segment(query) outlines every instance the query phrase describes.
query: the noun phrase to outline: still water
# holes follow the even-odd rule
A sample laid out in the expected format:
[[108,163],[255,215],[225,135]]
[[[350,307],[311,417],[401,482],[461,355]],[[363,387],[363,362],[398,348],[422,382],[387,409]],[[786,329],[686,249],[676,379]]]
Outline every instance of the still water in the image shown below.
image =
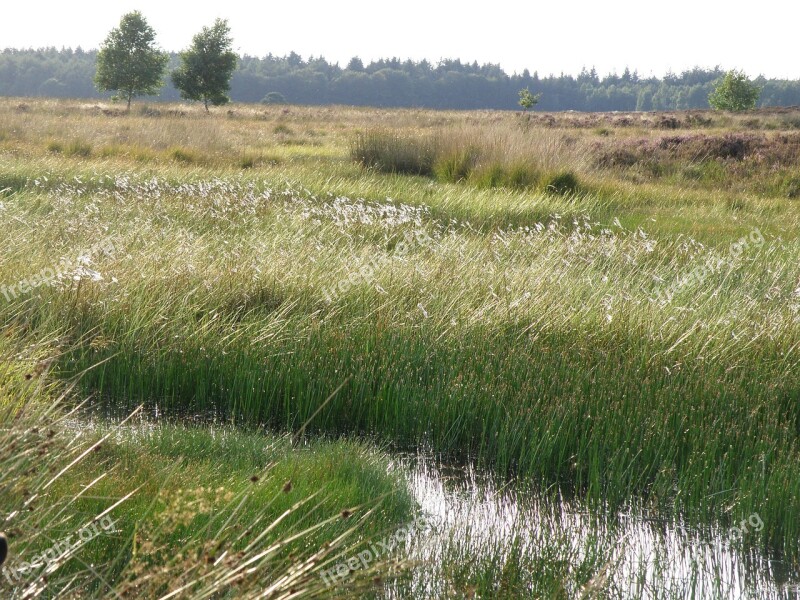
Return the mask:
[[765,525],[757,514],[735,529],[689,527],[682,523],[649,517],[644,510],[633,510],[604,517],[576,502],[548,494],[548,499],[512,484],[502,485],[472,467],[449,467],[426,455],[399,456],[395,466],[406,471],[416,500],[430,518],[431,526],[410,541],[407,557],[420,563],[410,584],[415,597],[447,597],[475,575],[461,568],[453,571],[453,564],[473,565],[476,571],[491,569],[500,573],[510,563],[528,577],[530,597],[537,597],[538,583],[555,577],[563,583],[564,598],[597,597],[592,591],[604,589],[607,594],[598,597],[623,598],[667,598],[800,599],[799,570],[746,544],[748,535],[754,535]]

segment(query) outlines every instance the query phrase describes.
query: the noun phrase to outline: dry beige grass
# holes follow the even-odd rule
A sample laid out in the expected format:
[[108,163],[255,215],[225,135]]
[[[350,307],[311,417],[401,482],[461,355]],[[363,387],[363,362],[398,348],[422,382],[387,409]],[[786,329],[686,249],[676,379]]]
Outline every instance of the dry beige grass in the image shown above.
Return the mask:
[[253,163],[321,157],[344,157],[355,132],[377,128],[398,130],[408,135],[437,134],[454,147],[479,146],[493,161],[506,164],[533,160],[544,169],[567,168],[581,172],[592,170],[592,154],[598,146],[606,146],[630,138],[656,139],[677,133],[672,127],[706,130],[711,134],[754,129],[787,130],[800,120],[800,112],[789,109],[762,110],[745,116],[696,111],[681,113],[535,113],[528,115],[505,111],[435,111],[415,109],[233,105],[207,115],[200,105],[138,103],[128,115],[116,104],[67,100],[0,99],[0,149],[28,156],[39,155],[78,143],[86,145],[94,158],[117,158],[143,162],[174,160],[177,149],[180,161],[218,167]]

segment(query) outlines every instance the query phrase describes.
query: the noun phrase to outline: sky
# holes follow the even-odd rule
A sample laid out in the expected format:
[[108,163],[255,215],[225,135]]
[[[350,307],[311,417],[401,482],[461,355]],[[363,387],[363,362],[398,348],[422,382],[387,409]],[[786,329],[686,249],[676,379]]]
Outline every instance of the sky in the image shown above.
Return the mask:
[[583,67],[595,67],[601,75],[630,68],[645,76],[684,71],[695,66],[742,69],[752,76],[800,79],[800,51],[795,40],[800,3],[771,0],[749,3],[676,0],[672,2],[613,0],[608,2],[559,0],[544,3],[495,0],[488,2],[413,0],[390,2],[355,0],[270,0],[210,2],[203,0],[176,2],[169,0],[5,0],[1,10],[0,47],[29,48],[46,46],[96,48],[124,13],[139,9],[158,33],[158,43],[164,50],[177,51],[187,46],[195,33],[218,17],[229,19],[236,51],[257,56],[297,52],[304,57],[320,55],[343,66],[355,55],[367,63],[372,59],[395,57],[435,62],[444,58],[500,64],[509,74],[527,69],[543,74],[578,74]]

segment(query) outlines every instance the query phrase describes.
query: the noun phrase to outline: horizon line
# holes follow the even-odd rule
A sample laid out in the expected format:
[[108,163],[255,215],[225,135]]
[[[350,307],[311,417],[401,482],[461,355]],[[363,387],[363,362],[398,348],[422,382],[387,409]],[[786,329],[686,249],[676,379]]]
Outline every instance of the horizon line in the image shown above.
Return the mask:
[[[662,81],[668,77],[679,77],[684,74],[699,71],[711,72],[718,70],[724,73],[734,69],[723,68],[719,63],[713,66],[694,65],[675,72],[670,68],[663,75],[656,75],[651,71],[646,75],[641,73],[638,68],[631,69],[628,65],[620,72],[615,69],[601,76],[594,65],[590,67],[584,65],[579,73],[574,73],[562,71],[557,74],[553,72],[543,76],[537,69],[524,68],[522,72],[516,71],[508,72],[501,63],[487,62],[480,62],[476,59],[471,61],[462,59],[458,57],[441,57],[435,60],[425,58],[417,60],[410,57],[402,58],[395,56],[386,56],[363,63],[365,68],[380,61],[399,60],[402,64],[409,61],[416,65],[427,62],[435,68],[442,63],[448,61],[459,62],[467,67],[476,64],[480,67],[490,66],[498,68],[510,77],[516,76],[522,77],[527,70],[531,77],[536,76],[540,78],[552,78],[571,77],[576,79],[584,73],[588,73],[594,70],[599,81],[611,77],[623,77],[626,70],[640,79],[656,79]],[[282,55],[271,52],[264,54],[253,54],[237,50],[237,55],[240,59],[247,58],[254,58],[262,60],[272,57],[279,59],[284,59],[296,53],[305,63],[312,59],[323,59],[330,65],[346,71],[346,67],[340,66],[340,61],[332,62],[324,56],[311,54],[304,56],[300,52],[292,51]],[[11,47],[7,46],[2,48],[2,54],[8,51],[27,52],[39,52],[51,50],[62,52],[69,50],[73,52],[80,51],[85,53],[98,52],[100,47],[83,48],[80,44],[74,47],[70,46]],[[750,80],[762,79],[774,81],[800,81],[800,76],[795,79],[787,77],[767,77],[761,72],[757,75],[746,74]],[[169,54],[179,54],[184,50],[169,50],[159,47],[160,50]],[[349,59],[361,58],[357,54]]]

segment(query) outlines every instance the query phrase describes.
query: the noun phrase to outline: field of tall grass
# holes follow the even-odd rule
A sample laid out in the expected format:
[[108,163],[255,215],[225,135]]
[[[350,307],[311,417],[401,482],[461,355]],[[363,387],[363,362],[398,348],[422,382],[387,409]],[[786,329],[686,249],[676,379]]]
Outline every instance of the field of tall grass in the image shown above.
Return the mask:
[[[556,497],[578,500],[599,514],[615,514],[634,504],[658,519],[728,527],[757,512],[765,527],[743,542],[796,564],[800,554],[800,210],[791,185],[799,164],[786,114],[758,113],[758,123],[736,117],[677,115],[677,132],[654,115],[583,122],[573,115],[528,118],[512,113],[447,113],[337,108],[236,107],[207,116],[191,108],[149,108],[122,115],[108,108],[71,102],[4,100],[0,104],[0,317],[3,328],[2,436],[26,442],[33,461],[41,433],[52,427],[60,448],[46,464],[66,467],[80,455],[58,486],[31,477],[13,452],[3,459],[4,529],[14,528],[19,551],[36,552],[84,519],[134,493],[115,509],[119,532],[91,545],[92,559],[69,561],[56,571],[80,593],[109,594],[131,584],[144,595],[251,593],[297,580],[309,595],[343,594],[310,575],[330,558],[412,518],[417,509],[386,453],[424,449],[455,465],[468,462]],[[522,576],[523,559],[486,562],[475,586],[448,595],[513,597],[556,593],[611,597],[602,577],[611,548],[604,545],[598,557],[574,556],[580,575],[562,573],[551,587]],[[224,543],[271,566],[235,580],[236,566],[210,547]],[[346,580],[381,593],[383,577],[404,569],[387,561]],[[21,511],[32,488],[55,507],[40,520]],[[360,505],[357,539],[339,537],[352,528],[338,513]],[[251,525],[269,533],[250,544],[230,528]],[[471,570],[462,552],[442,553],[454,569]],[[148,418],[118,423],[141,405]],[[196,519],[184,522],[186,507],[203,506]],[[425,585],[398,588],[423,597]],[[176,557],[182,545],[193,567]],[[99,452],[80,454],[103,438]],[[38,578],[43,598],[54,592]]]

